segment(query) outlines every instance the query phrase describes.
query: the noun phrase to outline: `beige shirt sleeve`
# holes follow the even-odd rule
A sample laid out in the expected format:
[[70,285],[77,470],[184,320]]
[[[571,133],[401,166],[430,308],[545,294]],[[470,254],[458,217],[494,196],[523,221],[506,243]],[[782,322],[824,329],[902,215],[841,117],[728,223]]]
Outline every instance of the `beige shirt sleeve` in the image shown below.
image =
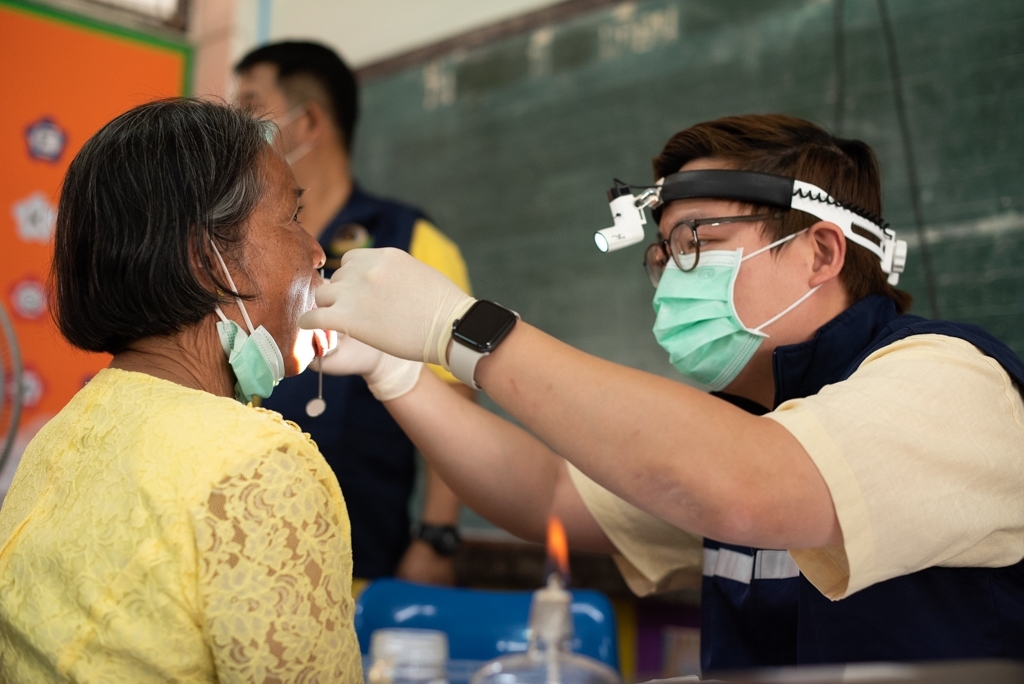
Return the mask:
[[1024,550],[1024,399],[1003,368],[966,341],[941,335],[915,335],[873,353],[848,380],[824,388],[814,396],[784,403],[765,417],[781,424],[797,438],[819,469],[829,489],[844,538],[842,547],[790,551],[804,575],[827,597],[839,600],[873,584],[935,566],[958,567],[1004,567],[1020,561]]
[[594,482],[571,464],[567,464],[572,482],[588,510],[619,552],[613,557],[624,579],[631,590],[639,596],[685,588],[700,586],[703,559],[702,538],[675,527],[631,505]]

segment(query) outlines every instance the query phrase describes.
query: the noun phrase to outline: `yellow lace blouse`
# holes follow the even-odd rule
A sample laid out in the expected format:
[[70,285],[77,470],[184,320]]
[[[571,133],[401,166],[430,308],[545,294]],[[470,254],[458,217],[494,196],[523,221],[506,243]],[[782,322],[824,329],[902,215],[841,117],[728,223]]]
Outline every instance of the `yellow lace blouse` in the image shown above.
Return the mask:
[[73,681],[83,682],[362,682],[359,648],[354,634],[349,520],[337,480],[312,441],[279,415],[138,373],[107,369],[98,374],[29,444],[0,513],[0,682]]

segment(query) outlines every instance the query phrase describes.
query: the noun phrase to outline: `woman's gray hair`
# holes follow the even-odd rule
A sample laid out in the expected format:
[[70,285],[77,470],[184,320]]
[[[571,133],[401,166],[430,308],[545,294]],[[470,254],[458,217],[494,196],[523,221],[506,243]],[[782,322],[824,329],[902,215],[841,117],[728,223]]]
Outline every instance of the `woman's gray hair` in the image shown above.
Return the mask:
[[69,167],[60,196],[51,279],[56,298],[55,317],[62,334],[78,348],[117,354],[138,338],[172,334],[204,319],[230,288],[210,249],[211,239],[225,255],[235,255],[244,239],[244,228],[264,193],[261,155],[269,150],[266,137],[269,124],[233,107],[201,100],[180,98],[147,103],[117,117],[86,142]]
[[[236,226],[244,222],[251,214],[262,195],[262,188],[258,174],[251,172],[257,169],[249,169],[240,175],[237,181],[219,200],[209,211],[207,221],[209,226]],[[264,140],[269,143],[273,142],[276,126],[272,121],[257,119],[256,123],[260,126]]]

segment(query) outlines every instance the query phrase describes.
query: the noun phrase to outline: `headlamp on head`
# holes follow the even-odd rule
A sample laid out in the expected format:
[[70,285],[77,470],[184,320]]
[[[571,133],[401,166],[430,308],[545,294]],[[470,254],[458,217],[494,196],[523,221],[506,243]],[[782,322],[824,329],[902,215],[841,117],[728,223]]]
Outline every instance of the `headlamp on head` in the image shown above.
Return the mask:
[[845,206],[819,187],[793,178],[754,172],[722,169],[677,172],[661,179],[638,196],[632,194],[631,187],[618,181],[608,196],[616,225],[594,234],[600,250],[607,252],[643,241],[644,207],[651,206],[653,219],[658,223],[663,207],[674,200],[699,198],[734,200],[757,205],[799,210],[840,227],[847,239],[875,254],[890,284],[895,286],[905,267],[907,255],[907,242],[897,239],[894,231],[880,219],[856,207]]
[[648,188],[638,196],[634,196],[629,185],[616,180],[615,186],[607,192],[613,219],[613,226],[596,232],[594,238],[598,249],[603,252],[614,251],[643,241],[644,237],[643,227],[646,223],[645,208],[654,204],[658,198],[658,187]]

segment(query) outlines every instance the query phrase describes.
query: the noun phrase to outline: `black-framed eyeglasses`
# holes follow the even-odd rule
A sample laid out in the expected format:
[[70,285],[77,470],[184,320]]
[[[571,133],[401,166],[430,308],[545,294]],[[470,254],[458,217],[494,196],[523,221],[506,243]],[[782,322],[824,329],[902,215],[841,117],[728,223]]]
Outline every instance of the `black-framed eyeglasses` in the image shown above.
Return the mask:
[[713,226],[737,223],[756,222],[779,216],[776,212],[750,215],[683,220],[672,229],[668,238],[656,241],[647,247],[644,257],[644,267],[653,286],[657,287],[669,258],[673,260],[678,268],[684,272],[692,271],[699,264],[701,241],[698,235],[698,228],[702,226]]

